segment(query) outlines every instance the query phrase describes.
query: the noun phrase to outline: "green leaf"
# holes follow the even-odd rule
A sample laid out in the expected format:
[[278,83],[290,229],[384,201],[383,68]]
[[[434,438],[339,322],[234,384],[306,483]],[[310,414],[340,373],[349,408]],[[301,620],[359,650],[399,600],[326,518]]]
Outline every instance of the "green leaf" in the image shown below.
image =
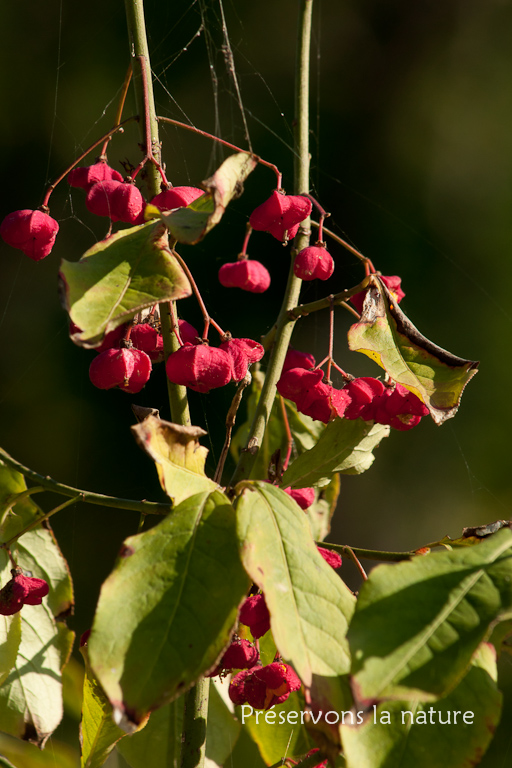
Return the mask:
[[309,520],[312,536],[315,541],[323,541],[330,531],[332,517],[335,512],[340,491],[340,481],[339,474],[335,473],[330,483],[316,492],[316,497],[315,501],[310,507],[305,510],[307,516]]
[[16,614],[11,616],[6,616],[0,615],[0,686],[1,686],[15,665],[21,638],[21,621],[20,614]]
[[43,751],[32,744],[0,733],[0,754],[5,757],[0,758],[0,768],[36,768],[76,768],[79,764],[79,756],[76,749],[52,737],[51,745]]
[[180,698],[152,712],[146,725],[135,734],[127,736],[117,744],[116,749],[132,768],[179,768],[180,760],[184,698]]
[[[14,633],[12,639],[6,639],[7,645],[6,651],[11,661],[17,643],[19,654],[0,688],[0,721],[2,730],[15,736],[29,740],[41,746],[58,725],[63,714],[61,672],[68,659],[74,637],[63,622],[54,619],[70,612],[73,602],[72,587],[67,565],[57,545],[47,520],[44,525],[26,532],[11,549],[21,568],[48,582],[51,591],[41,605],[23,607],[20,613],[12,617],[5,617],[4,632],[12,621],[9,631]],[[43,514],[30,497],[25,497],[4,514],[0,530],[0,541],[7,541]],[[0,503],[5,510],[9,505],[9,499],[27,489],[21,474],[0,465]],[[0,587],[11,578],[11,564],[4,549],[0,550]],[[19,625],[21,629],[21,639],[19,639]]]
[[386,287],[376,276],[372,276],[369,288],[365,298],[361,320],[350,328],[348,333],[349,349],[366,354],[385,370],[393,380],[400,383],[420,398],[427,406],[434,421],[439,424],[455,415],[465,386],[477,371],[478,363],[457,357],[431,342],[420,333],[400,309]]
[[0,688],[0,723],[4,732],[32,742],[42,747],[61,721],[63,713],[61,671],[70,653],[75,635],[60,622],[56,623],[47,605],[44,601],[42,605],[23,607],[21,617],[22,633],[18,656],[14,667]]
[[305,754],[314,746],[305,727],[301,722],[301,713],[305,712],[304,697],[297,692],[292,692],[286,701],[272,707],[267,711],[254,712],[253,708],[248,705],[236,708],[238,717],[250,734],[252,739],[258,746],[261,756],[267,765],[273,765],[285,757],[291,758]]
[[295,460],[283,475],[282,486],[297,488],[328,485],[335,473],[350,474],[359,474],[367,470],[372,464],[375,458],[372,452],[379,444],[381,440],[389,435],[390,427],[359,419],[349,420],[337,418],[328,424],[317,444],[310,450],[305,452]]
[[374,708],[365,723],[356,727],[342,726],[342,740],[348,768],[397,768],[401,766],[425,768],[448,765],[452,768],[468,768],[479,763],[491,740],[500,718],[502,697],[496,686],[497,671],[495,654],[488,644],[484,644],[477,652],[468,672],[456,688],[448,695],[437,702],[435,708],[418,702],[385,702]]
[[174,239],[181,243],[194,244],[200,241],[221,219],[227,206],[232,199],[240,195],[243,190],[243,182],[256,166],[257,162],[253,155],[246,153],[238,153],[227,158],[217,170],[213,176],[202,182],[202,186],[207,190],[206,194],[196,199],[188,206],[179,208],[169,214],[162,214],[162,218]]
[[[286,455],[288,440],[285,428],[280,396],[276,395],[257,459],[251,472],[251,479],[267,479],[270,460],[276,450],[280,449],[282,460]],[[299,455],[314,446],[325,428],[324,424],[298,412],[295,405],[287,400],[283,400],[294,444],[294,455]],[[234,436],[230,448],[233,456],[238,462],[240,452],[247,443],[254,415],[264,381],[264,375],[260,372],[254,372],[251,387],[251,393],[247,401],[247,417],[245,422],[239,427]]]
[[[215,678],[210,686],[206,740],[206,757],[205,764],[206,768],[222,767],[228,760],[239,736],[241,728],[240,722],[236,719],[219,691],[218,686],[222,686],[222,682],[217,683]],[[223,687],[223,693],[227,686]],[[227,689],[224,694],[227,696]]]
[[188,427],[164,421],[154,416],[149,416],[141,422],[131,427],[137,441],[141,447],[155,462],[160,482],[163,489],[173,500],[177,504],[195,494],[214,490],[218,487],[216,483],[205,475],[204,467],[208,450],[199,443],[198,438],[207,434],[202,428],[192,426]]
[[74,342],[88,348],[99,346],[105,334],[132,318],[139,311],[156,303],[183,298],[191,294],[190,284],[177,260],[168,251],[168,235],[162,223],[152,221],[140,226],[122,230],[96,244],[84,254],[78,262],[62,261],[60,275],[62,286],[63,302],[72,320],[82,331],[73,335]]
[[81,731],[81,743],[82,747],[81,762],[81,768],[100,768],[104,763],[117,742],[126,735],[125,731],[118,727],[113,720],[113,709],[103,690],[99,684],[91,669],[88,657],[87,647],[83,646],[81,650],[86,666],[86,672],[84,680]]
[[380,565],[373,569],[361,589],[348,635],[353,657],[354,688],[361,700],[385,698],[432,700],[449,692],[464,674],[478,645],[489,636],[495,623],[512,618],[512,532],[505,528],[476,546],[445,552],[437,552],[393,565]]
[[237,552],[236,523],[233,509],[222,492],[197,494],[187,499],[156,527],[125,541],[113,572],[103,584],[88,647],[91,666],[114,707],[117,722],[124,727],[139,723],[148,712],[176,698],[195,682],[200,675],[212,668],[228,643],[237,615],[237,608],[250,586]]
[[355,602],[352,594],[330,566],[321,557],[312,539],[308,521],[302,510],[284,491],[261,481],[245,481],[236,486],[240,493],[235,503],[238,520],[238,530],[244,566],[255,583],[263,590],[271,618],[271,629],[277,647],[284,659],[292,664],[314,700],[322,707],[336,708],[346,703],[348,694],[340,677],[349,671],[350,663],[346,632]]

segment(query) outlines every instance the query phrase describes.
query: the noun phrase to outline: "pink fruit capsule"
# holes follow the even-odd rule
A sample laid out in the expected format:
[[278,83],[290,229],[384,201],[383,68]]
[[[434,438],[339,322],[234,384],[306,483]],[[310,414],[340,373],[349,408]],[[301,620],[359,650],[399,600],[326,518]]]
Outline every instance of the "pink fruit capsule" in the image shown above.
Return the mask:
[[327,280],[332,274],[334,270],[334,263],[332,257],[325,248],[318,246],[310,246],[305,248],[297,254],[294,264],[294,274],[301,279],[305,281],[315,280],[313,279]]
[[263,264],[255,260],[246,259],[238,261],[224,264],[219,270],[218,278],[220,283],[225,287],[236,287],[249,292],[257,293],[261,293],[267,290],[270,285],[271,280],[269,272]]
[[36,261],[40,260],[48,255],[51,251],[59,229],[58,222],[44,212],[37,210],[23,209],[7,215],[0,225],[0,235],[6,243],[12,247],[22,250],[28,257]]
[[250,223],[253,229],[268,232],[281,241],[294,237],[298,229],[298,225],[308,217],[312,209],[312,203],[307,197],[299,195],[287,195],[283,192],[275,190],[270,197],[253,211],[250,217]]
[[181,348],[169,356],[166,365],[166,373],[171,382],[186,386],[195,391],[206,393],[212,389],[226,385],[232,379],[233,369],[231,357],[222,349],[210,347],[204,344],[195,345],[186,343]]
[[130,393],[138,393],[148,381],[152,369],[151,360],[145,352],[134,348],[109,349],[97,355],[90,364],[89,376],[93,385],[101,389],[110,389],[116,387]]
[[112,180],[122,182],[123,178],[121,174],[112,168],[104,161],[100,161],[92,165],[84,167],[78,167],[73,169],[68,175],[67,179],[70,186],[84,189],[87,192],[93,184],[103,181]]
[[160,193],[151,199],[151,204],[162,211],[166,211],[187,206],[196,199],[205,194],[204,190],[192,187],[184,186],[180,187],[172,187]]

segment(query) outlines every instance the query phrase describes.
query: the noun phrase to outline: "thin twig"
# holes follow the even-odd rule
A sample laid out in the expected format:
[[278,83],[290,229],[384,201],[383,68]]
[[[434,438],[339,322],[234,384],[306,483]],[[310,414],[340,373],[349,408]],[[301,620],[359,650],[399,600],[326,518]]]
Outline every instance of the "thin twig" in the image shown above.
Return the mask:
[[154,502],[130,500],[86,491],[60,483],[47,476],[45,477],[21,464],[0,448],[0,463],[10,467],[47,490],[64,496],[79,497],[81,501],[108,507],[124,509],[161,515],[168,514],[172,508],[171,504],[163,504]]
[[36,519],[7,541],[1,544],[0,548],[9,549],[12,544],[20,538],[20,537],[34,528],[39,526],[46,520],[58,512],[72,505],[81,500],[81,494],[64,502],[42,516]]
[[216,470],[213,480],[220,484],[225,463],[228,453],[231,441],[232,432],[235,422],[238,409],[240,405],[244,390],[251,382],[252,378],[249,371],[239,384],[238,388],[228,411],[226,418],[226,435],[220,458]]

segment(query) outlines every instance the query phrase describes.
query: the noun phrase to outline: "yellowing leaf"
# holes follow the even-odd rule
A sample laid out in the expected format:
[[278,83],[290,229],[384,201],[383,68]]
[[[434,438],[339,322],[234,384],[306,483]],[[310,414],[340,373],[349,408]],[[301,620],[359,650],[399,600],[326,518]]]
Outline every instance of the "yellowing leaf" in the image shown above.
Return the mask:
[[401,384],[415,394],[426,404],[435,423],[440,424],[455,415],[465,386],[477,371],[478,363],[457,357],[431,342],[420,333],[400,309],[386,287],[376,276],[372,276],[369,289],[365,298],[361,320],[350,328],[348,334],[349,348],[367,355],[384,368],[393,380]]
[[189,206],[180,208],[162,217],[171,234],[179,243],[193,244],[199,242],[221,219],[229,202],[235,197],[239,196],[243,189],[243,183],[247,177],[256,166],[257,162],[254,156],[247,153],[238,153],[227,158],[212,176],[203,182],[202,186],[206,189],[206,193],[192,202]]
[[155,463],[162,488],[173,500],[177,504],[192,495],[205,491],[213,491],[219,486],[204,474],[204,467],[208,450],[199,444],[198,438],[207,433],[199,427],[188,427],[161,420],[151,415],[139,424],[132,426],[137,442],[145,450]]

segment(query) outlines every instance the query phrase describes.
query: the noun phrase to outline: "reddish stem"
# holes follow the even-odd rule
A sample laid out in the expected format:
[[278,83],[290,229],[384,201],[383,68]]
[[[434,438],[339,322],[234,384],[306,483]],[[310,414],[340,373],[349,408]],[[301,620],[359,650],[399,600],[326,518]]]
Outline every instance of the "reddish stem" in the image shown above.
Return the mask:
[[[114,125],[117,126],[120,124],[128,90],[132,76],[132,66],[131,62],[126,73],[122,88]],[[105,139],[100,155],[101,159],[106,159],[106,153],[108,144],[111,139],[111,135]]]
[[326,376],[328,384],[331,384],[330,373],[331,375],[331,366],[333,358],[333,349],[334,327],[334,310],[333,297],[332,293],[329,297],[330,301],[330,312],[329,317],[330,321],[329,336],[329,346],[327,367]]
[[90,146],[53,182],[49,186],[46,191],[43,201],[40,207],[42,209],[48,209],[48,201],[53,191],[56,187],[81,160],[82,160],[97,146],[118,131],[120,131],[128,122],[139,119],[138,116],[131,116],[118,125],[113,128]]
[[179,324],[176,312],[175,302],[169,302],[169,306],[171,322],[171,331],[175,334],[180,346],[183,346],[184,344],[179,331]]
[[208,341],[208,332],[210,323],[216,329],[221,336],[225,336],[225,334],[221,327],[210,317],[196,283],[186,263],[180,255],[176,251],[165,248],[168,253],[175,257],[183,269],[191,285],[194,294],[198,302],[205,322],[203,336],[204,341]]
[[246,232],[241,251],[238,255],[237,260],[247,260],[248,257],[247,252],[247,248],[250,237],[253,230],[249,222],[248,222],[246,226]]
[[[185,129],[212,140],[238,152],[248,152],[233,144],[195,127],[167,117],[157,116],[157,120],[165,122]],[[277,166],[253,154],[254,159],[260,164],[273,170],[277,178],[277,190],[281,189],[282,179],[282,175]]]

